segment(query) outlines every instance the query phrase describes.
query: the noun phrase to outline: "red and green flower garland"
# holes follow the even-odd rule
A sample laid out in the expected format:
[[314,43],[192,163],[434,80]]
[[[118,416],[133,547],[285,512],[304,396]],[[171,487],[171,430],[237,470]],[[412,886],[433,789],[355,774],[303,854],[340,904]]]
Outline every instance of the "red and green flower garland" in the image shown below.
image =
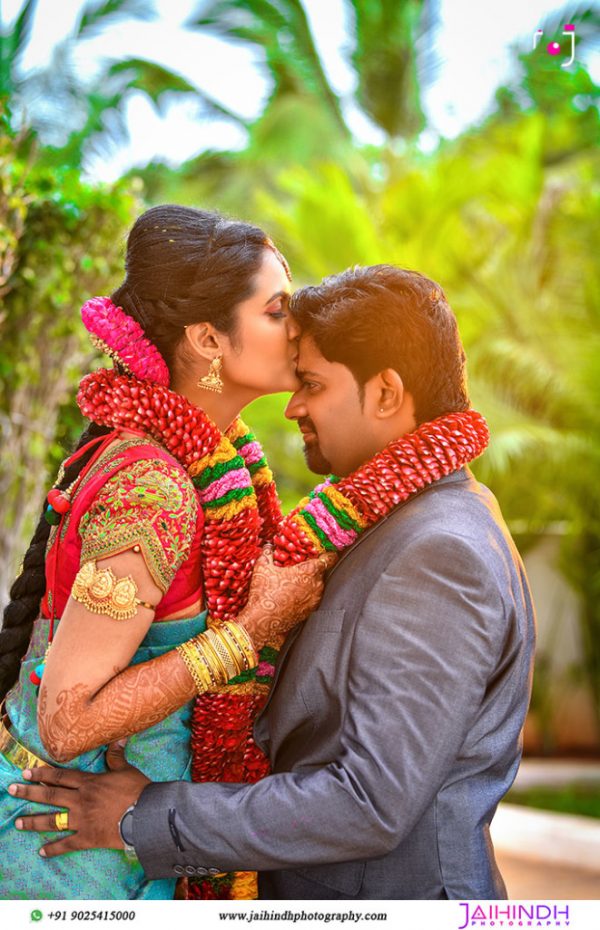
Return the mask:
[[[339,551],[354,543],[361,532],[429,484],[467,464],[483,452],[490,436],[484,418],[473,410],[442,416],[393,442],[350,476],[339,480],[332,477],[317,487],[283,520],[271,472],[257,440],[238,418],[224,436],[202,410],[162,385],[100,369],[82,380],[77,400],[84,415],[102,426],[146,431],[186,467],[196,488],[205,518],[202,561],[206,606],[212,621],[232,620],[246,604],[252,571],[262,543],[273,540],[275,563],[284,566],[312,558],[325,551]],[[276,649],[269,647],[261,652],[257,669],[228,683],[220,692],[202,695],[197,699],[192,722],[193,777],[197,781],[254,782],[268,774],[268,762],[252,739],[252,722],[265,700],[273,677]],[[230,873],[191,887],[190,897],[255,898],[255,873]]]

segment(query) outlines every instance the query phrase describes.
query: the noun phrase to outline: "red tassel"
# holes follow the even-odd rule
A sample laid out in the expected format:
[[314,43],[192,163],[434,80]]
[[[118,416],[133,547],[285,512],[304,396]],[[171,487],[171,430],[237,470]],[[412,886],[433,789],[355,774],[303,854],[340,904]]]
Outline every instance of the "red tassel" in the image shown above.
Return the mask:
[[47,498],[48,502],[56,512],[62,515],[66,514],[69,510],[71,506],[69,498],[56,488],[52,488],[48,494]]

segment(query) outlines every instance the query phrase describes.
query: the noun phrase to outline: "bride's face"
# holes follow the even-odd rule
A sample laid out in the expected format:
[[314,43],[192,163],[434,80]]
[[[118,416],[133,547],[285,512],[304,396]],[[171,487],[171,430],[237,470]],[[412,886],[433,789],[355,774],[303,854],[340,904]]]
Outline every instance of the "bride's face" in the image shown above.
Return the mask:
[[288,306],[291,288],[285,269],[273,251],[266,247],[261,267],[256,275],[254,292],[251,297],[237,305],[237,325],[231,336],[220,339],[223,350],[223,366],[222,377],[226,384],[261,394],[296,390],[298,383],[295,373],[295,364],[298,353],[299,329],[289,313]]

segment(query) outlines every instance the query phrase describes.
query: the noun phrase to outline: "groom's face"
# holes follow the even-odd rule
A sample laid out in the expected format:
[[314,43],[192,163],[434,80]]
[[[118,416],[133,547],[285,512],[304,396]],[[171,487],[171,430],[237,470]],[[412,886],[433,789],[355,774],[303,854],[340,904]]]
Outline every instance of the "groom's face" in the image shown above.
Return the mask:
[[300,340],[297,373],[302,386],[293,395],[285,411],[286,416],[297,421],[303,436],[305,457],[310,470],[323,475],[332,472],[339,476],[348,475],[377,451],[377,442],[367,410],[361,401],[358,385],[350,369],[340,363],[327,361],[323,356],[310,336],[302,336]]

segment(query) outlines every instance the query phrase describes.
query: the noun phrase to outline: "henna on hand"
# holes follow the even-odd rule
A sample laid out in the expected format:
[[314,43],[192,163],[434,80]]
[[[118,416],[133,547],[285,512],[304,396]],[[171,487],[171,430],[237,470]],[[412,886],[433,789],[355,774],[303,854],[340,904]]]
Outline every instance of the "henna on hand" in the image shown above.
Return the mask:
[[276,567],[273,562],[272,547],[266,546],[254,568],[247,605],[235,620],[243,624],[257,649],[280,638],[299,622],[304,619],[318,606],[323,592],[325,571],[333,565],[338,558],[334,553],[323,554],[317,558],[285,568]]
[[[88,750],[148,728],[162,720],[196,695],[196,686],[181,657],[175,649],[164,655],[121,671],[115,670],[115,676],[96,691],[81,681],[59,690],[49,699],[48,690],[42,682],[38,707],[38,725],[43,744],[56,762],[66,762]],[[272,547],[266,547],[256,564],[251,584],[248,604],[235,620],[244,625],[257,650],[267,643],[275,643],[317,606],[322,596],[324,572],[336,562],[335,554],[322,555],[317,558],[291,567],[281,568],[273,566]]]
[[88,686],[81,683],[59,691],[51,707],[43,681],[40,691],[38,710],[38,725],[42,742],[55,761],[68,762],[85,751],[143,730],[161,721],[196,695],[195,685],[179,654],[173,650],[147,662],[131,666],[105,684],[95,696]]

